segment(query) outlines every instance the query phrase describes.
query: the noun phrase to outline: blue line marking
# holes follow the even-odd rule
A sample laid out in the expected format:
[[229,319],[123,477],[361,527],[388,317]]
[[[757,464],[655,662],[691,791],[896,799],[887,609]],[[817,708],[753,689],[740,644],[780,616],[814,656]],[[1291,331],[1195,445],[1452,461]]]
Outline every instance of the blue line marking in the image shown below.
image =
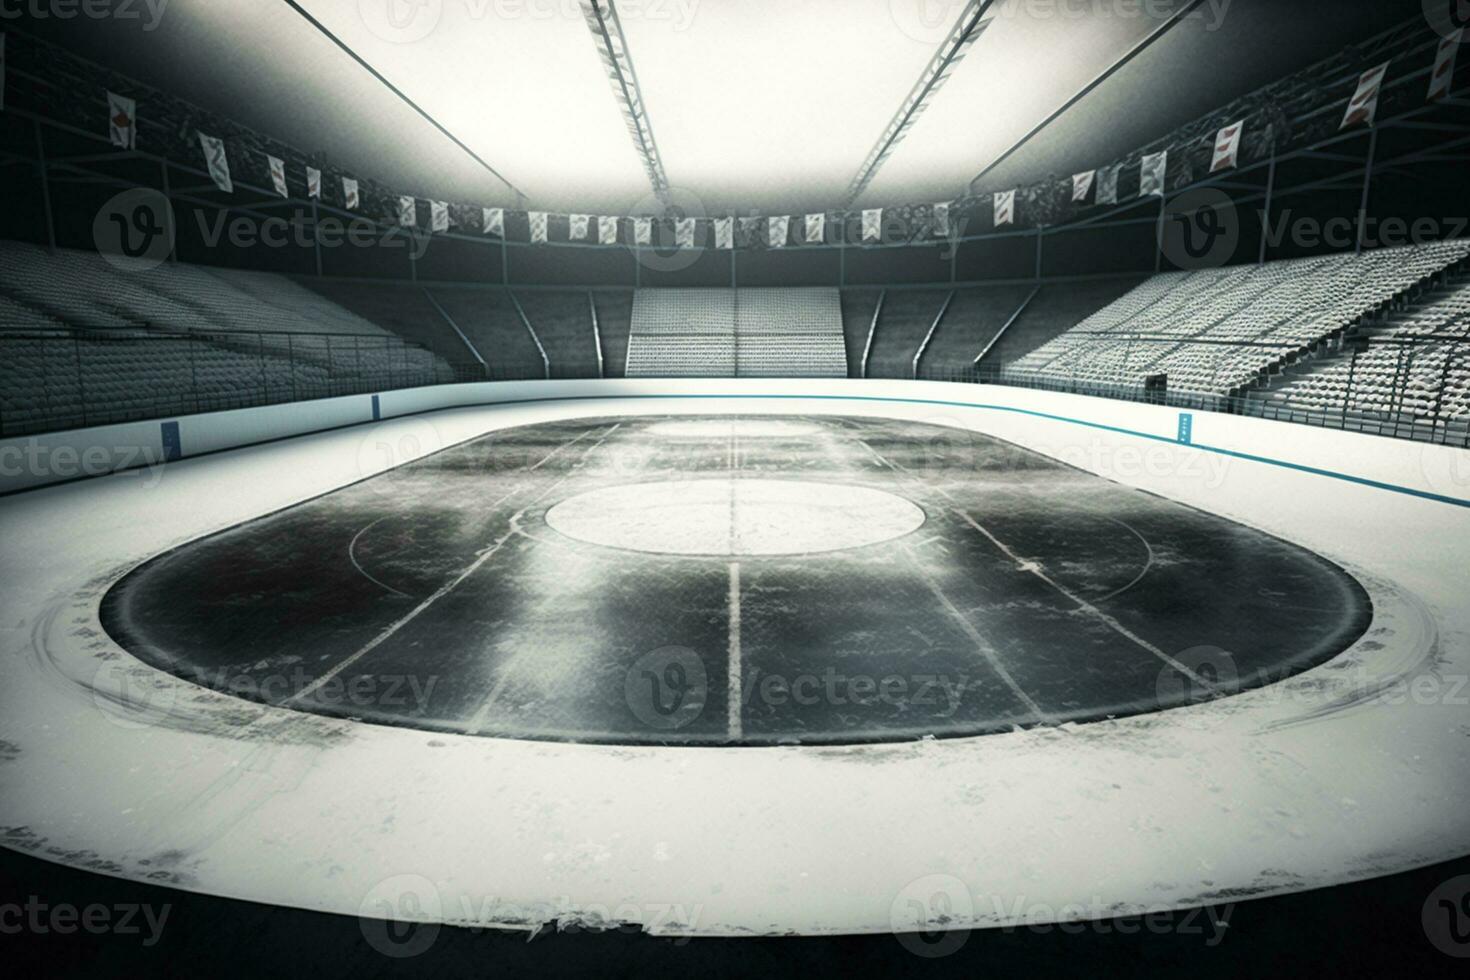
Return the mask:
[[[1010,406],[963,402],[949,400],[868,396],[780,394],[669,394],[611,394],[514,399],[476,403],[431,410],[436,411],[489,406],[588,401],[633,400],[740,400],[837,401],[926,405],[996,411],[1061,422],[1173,445],[1179,444],[1173,436],[1162,436],[1092,421]],[[1257,455],[1205,445],[1195,444],[1193,449],[1284,468],[1469,509],[1470,499],[1463,499]]]

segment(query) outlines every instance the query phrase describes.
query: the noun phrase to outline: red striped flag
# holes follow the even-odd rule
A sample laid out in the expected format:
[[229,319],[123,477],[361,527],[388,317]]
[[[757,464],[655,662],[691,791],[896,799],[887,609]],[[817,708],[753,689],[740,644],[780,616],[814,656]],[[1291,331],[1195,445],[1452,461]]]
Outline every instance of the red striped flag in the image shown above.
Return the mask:
[[1428,97],[1429,102],[1436,101],[1450,95],[1456,64],[1457,54],[1464,32],[1460,30],[1442,40],[1438,47],[1432,72]]
[[1372,126],[1376,121],[1376,113],[1383,84],[1389,64],[1385,63],[1364,73],[1360,78],[1356,91],[1349,103],[1340,129],[1346,129],[1356,125],[1365,125]]
[[1224,169],[1237,167],[1243,132],[1244,122],[1241,121],[1220,130],[1217,136],[1210,172],[1214,173]]

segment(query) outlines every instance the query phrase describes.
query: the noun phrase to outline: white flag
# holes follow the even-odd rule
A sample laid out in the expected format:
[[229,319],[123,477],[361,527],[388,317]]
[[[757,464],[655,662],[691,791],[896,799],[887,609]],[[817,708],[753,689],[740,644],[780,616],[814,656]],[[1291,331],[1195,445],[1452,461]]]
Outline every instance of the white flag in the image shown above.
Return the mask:
[[676,219],[676,246],[680,248],[695,248],[695,219],[691,217]]
[[585,214],[571,214],[569,218],[569,239],[574,240],[585,239],[588,235],[590,224],[590,216]]
[[613,216],[598,216],[598,240],[601,245],[616,244],[618,240],[618,219]]
[[492,234],[504,238],[504,208],[482,208],[483,233],[488,235]]
[[1389,64],[1385,63],[1364,73],[1360,78],[1354,95],[1348,105],[1340,129],[1345,129],[1360,124],[1375,125],[1379,97]]
[[716,245],[716,249],[731,250],[734,246],[734,221],[732,217],[723,217],[714,219],[714,226]]
[[359,186],[357,180],[343,177],[342,182],[344,195],[345,207],[350,210],[356,210],[360,205],[360,201]]
[[1155,196],[1164,197],[1166,190],[1167,151],[1146,155],[1142,158],[1140,182],[1140,197]]
[[645,246],[651,244],[652,219],[647,217],[633,217],[635,244]]
[[107,95],[109,110],[109,133],[111,145],[125,149],[135,149],[137,137],[136,104],[133,100],[108,91]]
[[937,203],[933,205],[934,227],[934,234],[939,237],[948,237],[950,233],[950,223],[949,219],[950,209],[950,203]]
[[1097,205],[1116,205],[1118,201],[1118,187],[1121,170],[1121,165],[1098,171]]
[[882,238],[882,208],[875,208],[862,211],[862,237],[864,241],[877,242]]
[[268,162],[272,183],[277,194],[284,198],[290,198],[289,189],[287,184],[284,161],[278,158],[267,155]]
[[398,224],[403,227],[412,227],[416,225],[417,217],[416,200],[411,196],[400,196],[398,211]]
[[548,243],[548,213],[538,211],[532,211],[528,213],[531,242],[536,243]]
[[1214,173],[1224,169],[1237,167],[1243,134],[1244,120],[1221,129],[1217,135],[1210,173]]
[[789,216],[768,217],[768,240],[771,248],[781,248],[787,244],[789,237]]
[[224,143],[220,140],[200,133],[199,137],[210,175],[217,187],[227,193],[233,193],[233,188],[228,159]]
[[1085,202],[1095,182],[1096,170],[1077,174],[1073,176],[1073,203]]
[[1464,33],[1462,29],[1443,39],[1439,44],[1431,77],[1428,100],[1432,102],[1448,96],[1451,91],[1456,63],[1458,48],[1462,41]]
[[805,221],[805,238],[808,243],[819,243],[824,240],[825,230],[825,214],[807,214]]
[[435,233],[445,233],[449,231],[450,225],[449,205],[445,202],[431,201],[431,230]]
[[307,176],[308,198],[316,200],[320,200],[322,195],[322,174],[320,170],[310,167],[306,167]]
[[1016,190],[1009,191],[996,193],[994,197],[994,223],[996,227],[1015,224],[1015,209]]

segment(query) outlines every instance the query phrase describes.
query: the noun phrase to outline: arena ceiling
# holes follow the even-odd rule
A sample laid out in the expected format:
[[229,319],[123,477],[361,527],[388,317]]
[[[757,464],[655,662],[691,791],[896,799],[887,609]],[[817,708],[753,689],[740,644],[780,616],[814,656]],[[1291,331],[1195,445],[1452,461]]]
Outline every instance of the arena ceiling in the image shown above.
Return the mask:
[[[628,213],[656,208],[654,188],[579,0],[296,0],[170,0],[152,26],[116,22],[64,25],[93,58],[420,197],[512,204],[561,211]],[[706,209],[792,213],[843,205],[866,159],[968,6],[964,0],[615,0],[658,159],[675,195]],[[986,23],[855,203],[867,205],[950,199],[1031,129],[1164,24],[1189,0],[995,0],[981,15]],[[1191,15],[986,179],[1023,181],[1096,165],[1234,97],[1404,19],[1419,4],[1202,0]]]

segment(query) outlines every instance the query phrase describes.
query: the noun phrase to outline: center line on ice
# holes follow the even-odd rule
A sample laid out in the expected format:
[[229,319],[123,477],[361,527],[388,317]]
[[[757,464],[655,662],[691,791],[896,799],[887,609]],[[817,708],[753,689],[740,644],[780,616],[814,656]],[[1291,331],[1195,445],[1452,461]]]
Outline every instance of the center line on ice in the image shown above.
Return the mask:
[[740,565],[737,561],[729,564],[728,637],[728,650],[727,713],[728,733],[730,741],[739,741],[743,736],[742,706],[743,680],[741,637],[741,598]]

